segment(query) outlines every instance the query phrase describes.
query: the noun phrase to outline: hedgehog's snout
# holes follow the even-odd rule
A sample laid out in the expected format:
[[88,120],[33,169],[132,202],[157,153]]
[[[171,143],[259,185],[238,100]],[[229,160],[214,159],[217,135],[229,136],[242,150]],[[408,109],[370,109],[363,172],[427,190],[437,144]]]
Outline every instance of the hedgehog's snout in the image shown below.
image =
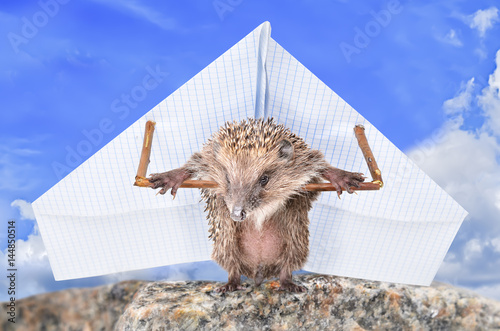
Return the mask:
[[230,214],[231,218],[235,221],[240,222],[246,219],[246,213],[242,206],[234,206]]

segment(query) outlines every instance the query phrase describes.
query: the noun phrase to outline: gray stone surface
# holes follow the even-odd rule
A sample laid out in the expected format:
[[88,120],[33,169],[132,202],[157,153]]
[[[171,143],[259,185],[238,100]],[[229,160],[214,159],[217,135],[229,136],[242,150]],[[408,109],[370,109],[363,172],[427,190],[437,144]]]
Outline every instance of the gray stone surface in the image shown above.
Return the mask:
[[91,288],[76,288],[33,296],[16,301],[16,324],[8,322],[4,302],[0,308],[0,330],[8,331],[12,330],[21,331],[44,330],[48,331],[57,330],[83,330],[87,331],[102,330],[113,330],[115,324],[138,289],[147,282],[138,281],[126,281],[112,285],[108,285]]
[[184,282],[147,282],[131,281],[88,289],[73,289],[31,297],[17,301],[18,318],[14,329],[6,320],[5,303],[0,309],[0,329],[5,330],[215,330],[441,330],[500,330],[500,302],[485,298],[466,290],[435,282],[431,287],[410,286],[353,279],[309,274],[294,276],[294,280],[309,289],[303,295],[278,291],[278,281],[268,281],[258,288],[253,287],[253,281],[243,282],[248,287],[244,291],[222,294],[215,293],[214,289],[224,283],[192,281]]
[[222,294],[216,293],[212,290],[223,283],[197,282],[153,282],[140,289],[117,323],[116,330],[307,330],[477,330],[500,329],[500,303],[477,295],[469,291],[437,283],[430,287],[409,286],[329,276],[311,275],[294,276],[295,280],[308,289],[307,293],[295,294],[278,291],[279,283],[275,281],[267,282],[259,288],[254,288],[252,282],[245,284],[249,287],[244,291]]

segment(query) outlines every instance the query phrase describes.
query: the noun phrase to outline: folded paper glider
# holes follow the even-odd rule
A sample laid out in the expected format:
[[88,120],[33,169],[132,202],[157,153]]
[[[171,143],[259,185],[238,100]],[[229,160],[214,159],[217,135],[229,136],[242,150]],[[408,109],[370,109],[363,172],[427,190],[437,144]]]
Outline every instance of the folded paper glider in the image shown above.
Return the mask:
[[143,144],[145,123],[149,120],[157,123],[148,172],[161,172],[180,167],[225,122],[252,117],[273,117],[304,139],[311,147],[321,150],[330,164],[346,170],[368,174],[369,170],[353,131],[356,124],[364,125],[366,135],[384,177],[384,188],[378,191],[360,191],[358,195],[345,195],[340,201],[335,193],[323,193],[310,212],[310,256],[304,269],[313,272],[409,284],[430,285],[467,212],[374,127],[270,37],[270,24],[265,22],[133,124],[33,203],[36,217],[56,280],[87,277],[180,263],[210,260],[211,244],[208,238],[208,226],[198,190],[180,189],[175,200],[155,194],[152,190],[140,189],[132,185]]

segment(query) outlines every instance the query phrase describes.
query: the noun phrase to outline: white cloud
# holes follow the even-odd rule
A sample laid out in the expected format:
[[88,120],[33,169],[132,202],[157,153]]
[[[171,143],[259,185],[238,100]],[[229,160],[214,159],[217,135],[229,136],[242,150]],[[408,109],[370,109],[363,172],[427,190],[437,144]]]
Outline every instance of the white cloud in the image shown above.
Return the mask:
[[[500,226],[498,220],[500,212],[500,84],[500,50],[496,58],[496,68],[489,79],[488,86],[478,93],[474,87],[474,79],[464,82],[454,98],[447,100],[443,103],[443,112],[450,117],[438,132],[415,147],[408,154],[417,164],[469,212],[469,216],[460,229],[449,253],[438,272],[437,279],[485,292],[489,289],[493,290],[488,296],[500,299],[500,293],[494,291],[500,287],[500,278],[498,272],[500,264]],[[481,127],[467,130],[462,115],[467,112],[482,117]]]
[[445,101],[443,105],[443,109],[445,113],[449,115],[454,114],[461,112],[468,111],[470,108],[472,99],[472,95],[474,91],[474,78],[471,78],[467,83],[463,83],[459,92],[454,98]]
[[22,158],[17,157],[12,154],[0,154],[0,178],[5,179],[0,182],[0,190],[21,191],[30,191],[36,184],[36,179],[30,180],[26,174],[32,174],[37,172],[35,166],[27,162]]
[[481,60],[485,60],[488,56],[486,49],[485,50],[484,45],[481,45],[481,47],[475,49],[474,52]]
[[500,300],[500,284],[496,284],[492,285],[488,285],[474,288],[472,289],[477,293],[489,298],[495,299],[496,300]]
[[111,6],[125,10],[154,24],[165,30],[170,30],[175,29],[177,25],[174,19],[169,17],[166,17],[161,13],[157,10],[147,7],[139,1],[133,0],[122,0],[118,1],[114,0],[93,0],[100,3],[104,3]]
[[19,199],[15,200],[11,203],[12,208],[13,207],[14,207],[18,208],[21,216],[21,219],[30,220],[35,220],[35,217],[33,209],[31,203],[28,202],[24,200]]
[[213,261],[205,261],[201,262],[180,264],[148,269],[123,272],[103,276],[102,278],[105,283],[115,283],[121,281],[132,279],[141,280],[165,280],[169,281],[198,280],[203,280],[226,281],[228,276],[227,272],[224,270]]
[[[20,147],[16,146],[12,147],[7,145],[0,145],[0,151],[3,153],[7,153],[18,156],[28,156],[37,155],[41,154],[41,151],[25,147]],[[16,145],[29,143],[24,139],[14,138],[10,138],[11,144],[15,144]]]
[[499,212],[495,205],[495,196],[500,184],[498,176],[500,172],[500,166],[496,161],[496,157],[500,151],[496,138],[484,133],[477,133],[460,130],[456,124],[445,127],[444,132],[439,140],[430,140],[426,146],[419,146],[408,152],[409,157],[413,159],[420,167],[450,194],[472,215],[478,217],[480,222],[495,227],[499,227],[495,213]]
[[463,45],[462,41],[460,39],[457,34],[457,32],[453,29],[452,29],[443,37],[438,37],[437,39],[443,42],[451,45],[457,47],[462,47]]
[[36,136],[32,138],[4,137],[0,146],[0,178],[5,179],[0,182],[0,190],[19,192],[32,190],[40,181],[39,176],[40,173],[39,166],[33,162],[34,158],[42,154],[39,149],[34,148],[43,142],[48,136]]
[[175,20],[171,18],[168,18],[156,10],[145,7],[142,3],[136,1],[131,0],[127,1],[124,1],[123,4],[133,12],[165,30],[170,30],[176,27]]
[[488,121],[486,124],[488,129],[492,131],[495,135],[500,136],[500,49],[496,54],[496,68],[494,72],[490,76],[488,82],[488,86],[482,90],[482,94],[478,97],[478,101],[481,106]]
[[498,209],[500,210],[500,191],[496,193],[496,200],[495,204]]
[[189,265],[173,265],[163,268],[143,269],[116,273],[102,276],[106,283],[114,283],[126,280],[134,279],[135,280],[158,280],[158,279],[175,281],[190,280],[189,269],[190,269]]
[[43,263],[47,257],[47,253],[42,239],[40,235],[36,234],[31,234],[26,241],[24,240],[17,240],[16,245],[16,262],[20,267],[29,264],[34,264]]
[[471,28],[478,30],[481,37],[484,37],[487,30],[493,27],[494,23],[495,23],[499,20],[498,11],[497,7],[493,7],[483,10],[478,10],[473,14],[468,16],[467,19]]
[[[17,240],[15,249],[16,253],[16,267],[18,271],[16,282],[16,297],[20,298],[36,294],[47,291],[47,289],[43,283],[48,277],[53,279],[45,247],[41,238],[40,235],[31,234],[27,240]],[[0,252],[0,257],[4,262],[7,258],[7,251]],[[1,283],[8,287],[8,279],[1,278],[0,284]],[[3,301],[7,298],[3,297],[8,293],[0,293],[0,300]]]
[[450,262],[445,259],[439,269],[436,278],[452,284],[455,284],[458,276],[463,272],[463,267],[461,263],[457,261]]
[[490,246],[492,247],[495,252],[500,253],[500,237],[496,237],[498,238],[493,238],[490,242]]
[[466,260],[469,260],[473,258],[476,258],[482,254],[483,248],[479,239],[475,238],[470,240],[465,244],[464,251],[464,256]]
[[[500,157],[500,101],[499,97],[500,77],[500,51],[498,51],[496,61],[497,67],[489,79],[489,85],[483,89],[479,95],[475,95],[473,78],[463,83],[455,98],[447,100],[443,103],[443,112],[448,115],[456,115],[445,123],[438,134],[425,141],[408,152],[410,157],[439,184],[470,212],[472,217],[486,226],[490,226],[500,231],[500,225],[497,221],[498,216],[497,199],[500,189],[500,165],[498,161]],[[484,124],[479,128],[473,131],[464,130],[460,129],[463,120],[461,116],[464,112],[470,111],[472,101],[476,97],[484,115]]]

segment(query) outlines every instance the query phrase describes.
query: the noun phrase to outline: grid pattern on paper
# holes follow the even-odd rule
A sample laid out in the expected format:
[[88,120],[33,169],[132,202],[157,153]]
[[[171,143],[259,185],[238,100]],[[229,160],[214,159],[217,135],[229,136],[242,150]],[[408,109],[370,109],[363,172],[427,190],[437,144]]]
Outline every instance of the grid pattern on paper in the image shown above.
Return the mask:
[[[131,186],[141,150],[145,121],[157,121],[149,172],[161,172],[181,166],[224,122],[254,116],[257,99],[267,95],[265,114],[274,117],[308,142],[312,148],[321,150],[332,165],[348,170],[369,173],[353,133],[354,124],[364,124],[369,141],[387,185],[379,192],[365,192],[337,199],[335,194],[323,193],[310,214],[311,224],[310,256],[306,268],[311,271],[362,278],[425,285],[431,282],[465,215],[465,211],[376,129],[263,31],[264,23],[131,126],[41,197],[33,204],[40,229],[56,279],[60,280],[209,259],[211,250],[205,217],[197,190],[180,189],[174,202],[167,195],[154,197],[154,191]],[[255,93],[262,88],[257,82],[267,82],[266,93]],[[258,79],[257,74],[266,72],[267,80]],[[264,51],[265,61],[257,61]]]
[[363,278],[424,285],[430,284],[442,261],[466,213],[455,201],[365,119],[271,38],[268,48],[267,68],[269,77],[269,116],[273,116],[307,141],[313,148],[321,150],[332,165],[346,170],[370,174],[353,132],[355,124],[363,124],[366,129],[366,135],[385,180],[385,187],[379,191],[361,192],[357,195],[343,195],[340,201],[335,194],[323,193],[310,214],[310,255],[305,269],[316,272]]

